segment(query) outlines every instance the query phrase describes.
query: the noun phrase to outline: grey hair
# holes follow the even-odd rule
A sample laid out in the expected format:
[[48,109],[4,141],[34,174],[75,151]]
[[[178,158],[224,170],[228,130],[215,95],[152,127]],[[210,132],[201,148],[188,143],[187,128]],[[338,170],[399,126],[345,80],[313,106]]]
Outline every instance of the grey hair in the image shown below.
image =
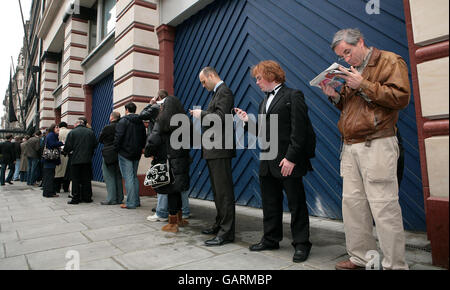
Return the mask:
[[349,44],[355,46],[358,42],[360,39],[364,39],[364,37],[360,30],[356,28],[349,28],[347,29],[343,29],[335,33],[331,46],[331,48],[334,52],[335,47],[342,41],[344,41]]
[[216,68],[210,67],[206,67],[202,69],[200,73],[203,73],[205,77],[209,77],[211,75],[217,76],[218,77],[219,76],[216,70],[214,69]]
[[114,110],[111,114],[111,116],[112,116],[114,120],[119,120],[120,118],[121,117],[119,112],[115,111]]

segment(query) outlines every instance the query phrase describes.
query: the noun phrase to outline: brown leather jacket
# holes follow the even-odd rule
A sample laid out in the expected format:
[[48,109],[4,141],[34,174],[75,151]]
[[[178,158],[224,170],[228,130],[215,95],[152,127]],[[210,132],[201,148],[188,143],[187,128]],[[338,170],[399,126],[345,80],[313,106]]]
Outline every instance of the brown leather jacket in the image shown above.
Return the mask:
[[355,90],[344,85],[341,91],[341,96],[340,100],[335,106],[342,111],[338,124],[338,128],[342,135],[345,143],[350,144],[363,142],[378,138],[392,136],[396,135],[396,123],[398,119],[398,112],[408,105],[410,97],[410,88],[407,65],[402,58],[394,53],[374,48],[370,59],[362,74],[364,79],[360,86],[361,91],[367,95],[371,102],[367,101],[359,95],[359,90]]

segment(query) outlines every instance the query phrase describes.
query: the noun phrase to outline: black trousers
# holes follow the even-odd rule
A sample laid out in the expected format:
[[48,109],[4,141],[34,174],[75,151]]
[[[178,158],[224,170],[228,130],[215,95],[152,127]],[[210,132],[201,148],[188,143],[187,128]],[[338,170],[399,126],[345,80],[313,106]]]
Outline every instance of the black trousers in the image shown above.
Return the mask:
[[215,159],[207,160],[211,185],[214,195],[214,200],[217,212],[215,223],[212,228],[219,229],[217,236],[224,238],[222,239],[234,240],[235,236],[235,202],[234,189],[232,175],[231,158],[225,158],[223,159]]
[[55,189],[54,179],[55,173],[55,168],[43,168],[42,183],[43,192],[43,196],[47,197],[52,196],[56,194]]
[[170,215],[175,215],[180,211],[182,207],[181,192],[172,192],[168,194],[168,210]]
[[297,248],[304,250],[308,249],[312,246],[309,240],[310,233],[309,228],[309,218],[302,178],[275,178],[269,172],[269,176],[259,176],[262,196],[263,214],[263,220],[264,234],[262,242],[269,245],[273,245],[279,243],[283,238],[283,225],[282,221],[283,213],[283,189],[287,197],[289,210],[291,214],[291,222],[290,226],[293,239],[292,245]]
[[72,192],[73,200],[78,202],[82,201],[89,202],[92,200],[92,187],[91,183],[92,175],[91,164],[90,163],[86,164],[81,164],[71,165],[72,187]]
[[59,193],[61,189],[61,186],[64,192],[69,192],[70,180],[66,179],[64,177],[54,178],[55,185],[55,189],[57,193]]

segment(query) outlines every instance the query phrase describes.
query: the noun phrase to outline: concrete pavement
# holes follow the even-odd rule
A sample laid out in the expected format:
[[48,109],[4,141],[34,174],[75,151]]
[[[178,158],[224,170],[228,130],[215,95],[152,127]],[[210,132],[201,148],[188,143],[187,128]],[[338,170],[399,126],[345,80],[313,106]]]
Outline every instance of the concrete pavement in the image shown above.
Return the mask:
[[[80,269],[106,269],[110,270],[133,269],[220,270],[332,270],[337,262],[348,258],[345,247],[345,239],[342,222],[313,217],[310,216],[312,249],[308,260],[303,263],[292,263],[293,248],[290,244],[289,213],[284,215],[284,238],[278,251],[250,252],[248,246],[260,240],[262,233],[262,210],[237,205],[236,214],[236,239],[234,243],[218,247],[206,247],[203,242],[211,237],[199,233],[215,219],[215,208],[213,202],[190,198],[191,212],[193,216],[189,221],[190,225],[175,234],[160,231],[165,222],[148,222],[146,218],[156,204],[156,197],[141,197],[141,207],[135,210],[121,209],[118,205],[104,206],[99,203],[106,198],[106,189],[103,183],[93,183],[93,204],[68,205],[67,193],[63,193],[57,198],[43,198],[41,188],[28,186],[20,181],[13,184],[0,187],[0,269],[66,269],[79,259]],[[411,269],[419,270],[440,269],[431,265],[430,245],[426,238],[426,233],[417,233],[407,232],[407,261]]]

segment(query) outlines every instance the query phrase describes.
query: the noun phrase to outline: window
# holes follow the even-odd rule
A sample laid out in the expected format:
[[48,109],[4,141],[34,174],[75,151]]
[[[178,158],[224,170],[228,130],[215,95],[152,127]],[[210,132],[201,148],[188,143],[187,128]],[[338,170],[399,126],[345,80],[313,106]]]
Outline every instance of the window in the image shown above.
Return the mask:
[[116,0],[104,0],[103,7],[103,13],[102,34],[102,38],[106,37],[115,27],[116,19]]
[[91,51],[96,47],[97,43],[97,20],[95,19],[96,20],[89,21],[89,51]]
[[58,63],[57,76],[57,85],[60,85],[62,82],[62,75],[63,67],[63,63],[62,59],[59,59]]

